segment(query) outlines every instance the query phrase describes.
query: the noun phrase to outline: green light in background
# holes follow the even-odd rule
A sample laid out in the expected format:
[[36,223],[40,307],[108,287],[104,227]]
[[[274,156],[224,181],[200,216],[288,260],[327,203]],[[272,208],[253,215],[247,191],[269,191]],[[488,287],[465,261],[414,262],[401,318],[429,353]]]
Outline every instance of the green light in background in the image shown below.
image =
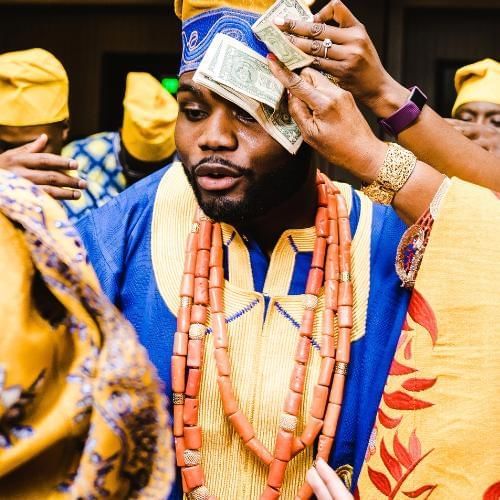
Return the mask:
[[178,78],[163,78],[161,81],[162,86],[171,94],[173,95],[177,93],[179,86],[179,82]]

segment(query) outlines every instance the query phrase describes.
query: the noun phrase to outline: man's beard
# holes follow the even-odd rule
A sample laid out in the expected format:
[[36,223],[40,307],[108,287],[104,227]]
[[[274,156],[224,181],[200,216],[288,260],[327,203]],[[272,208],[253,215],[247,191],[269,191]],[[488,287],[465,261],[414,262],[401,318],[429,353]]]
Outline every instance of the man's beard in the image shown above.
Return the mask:
[[[244,224],[253,219],[263,216],[273,208],[278,206],[296,193],[304,183],[309,171],[309,149],[303,146],[300,153],[290,161],[262,174],[257,179],[252,169],[239,166],[215,155],[206,158],[190,169],[183,165],[184,171],[193,190],[199,205],[203,212],[214,221],[227,223],[236,226]],[[243,198],[234,201],[224,194],[218,195],[213,195],[203,199],[200,188],[195,179],[194,170],[203,163],[216,163],[236,169],[248,180],[248,187]]]

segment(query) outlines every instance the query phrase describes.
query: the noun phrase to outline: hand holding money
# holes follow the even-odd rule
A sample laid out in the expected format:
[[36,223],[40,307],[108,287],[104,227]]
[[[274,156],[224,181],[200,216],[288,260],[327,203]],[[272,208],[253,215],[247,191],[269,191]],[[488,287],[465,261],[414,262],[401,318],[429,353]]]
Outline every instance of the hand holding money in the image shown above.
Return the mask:
[[[270,71],[266,59],[239,41],[227,35],[218,33],[214,38],[193,78],[195,82],[205,86],[243,109],[256,119],[261,126],[278,142],[291,153],[295,154],[303,141],[300,131],[288,112],[288,108],[283,86]],[[278,16],[305,21],[312,21],[313,15],[303,0],[278,0],[253,24],[252,29],[255,34],[280,61],[292,70],[312,64],[313,58],[294,46],[272,21]]]
[[300,0],[278,0],[256,21],[252,27],[254,33],[281,62],[291,70],[308,66],[313,62],[314,58],[306,54],[293,44],[285,34],[278,29],[273,20],[277,18],[310,22],[313,20],[313,16],[307,5]]
[[[313,57],[313,67],[335,78],[344,89],[349,91],[358,99],[372,110],[375,115],[380,117],[389,116],[401,106],[407,99],[409,92],[392,78],[383,67],[375,47],[363,25],[340,0],[331,0],[310,20],[297,20],[286,16],[275,16],[272,21],[283,32],[292,36],[296,48]],[[327,39],[333,43],[326,51],[322,42]],[[392,106],[397,101],[396,109]]]

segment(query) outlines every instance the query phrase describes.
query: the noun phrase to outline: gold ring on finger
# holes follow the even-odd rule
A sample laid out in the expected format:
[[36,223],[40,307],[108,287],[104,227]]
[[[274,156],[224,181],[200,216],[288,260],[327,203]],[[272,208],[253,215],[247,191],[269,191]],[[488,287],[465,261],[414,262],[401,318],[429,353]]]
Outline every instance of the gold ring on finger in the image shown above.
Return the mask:
[[320,35],[325,31],[326,27],[326,25],[322,23],[313,23],[310,29],[311,36],[314,38],[319,36]]
[[314,56],[315,55],[319,54],[322,48],[323,48],[323,44],[318,40],[313,40],[311,43],[311,52]]
[[321,59],[319,57],[315,57],[312,62],[312,66],[317,67],[315,68],[321,69]]

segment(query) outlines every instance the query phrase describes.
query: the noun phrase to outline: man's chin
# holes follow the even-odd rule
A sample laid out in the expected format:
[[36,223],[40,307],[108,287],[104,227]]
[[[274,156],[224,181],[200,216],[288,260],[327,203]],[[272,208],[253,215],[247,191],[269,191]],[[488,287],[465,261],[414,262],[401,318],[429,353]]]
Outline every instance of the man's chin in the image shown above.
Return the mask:
[[247,204],[239,197],[231,196],[230,194],[226,194],[210,192],[209,194],[201,193],[197,200],[200,207],[206,215],[216,222],[225,222],[233,225],[244,220],[250,215],[247,211]]

